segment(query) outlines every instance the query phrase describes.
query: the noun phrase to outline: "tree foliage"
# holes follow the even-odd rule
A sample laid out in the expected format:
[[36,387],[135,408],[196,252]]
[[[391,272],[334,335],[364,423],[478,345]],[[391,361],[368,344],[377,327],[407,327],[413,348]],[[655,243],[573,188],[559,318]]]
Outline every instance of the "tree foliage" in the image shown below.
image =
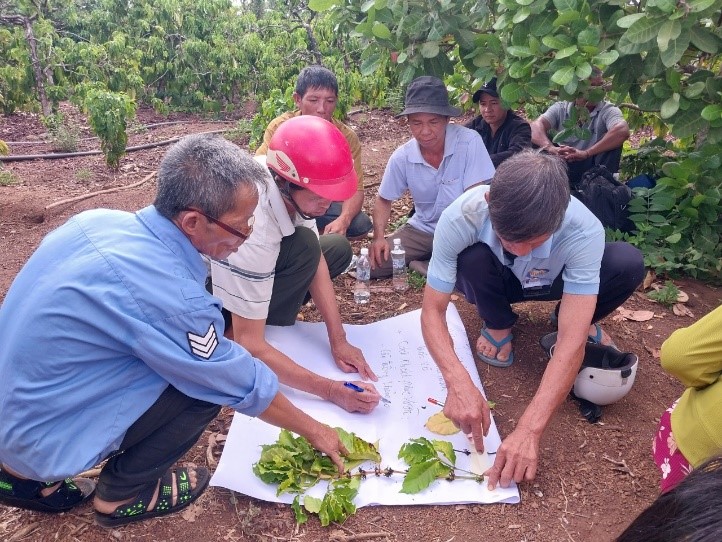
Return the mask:
[[670,133],[677,141],[667,147],[663,162],[646,162],[647,172],[660,176],[658,187],[636,200],[633,218],[640,234],[630,239],[644,250],[649,265],[666,272],[685,271],[700,276],[722,277],[722,223],[719,210],[720,183],[713,157],[722,155],[722,38],[722,0],[502,0],[495,2],[464,0],[311,0],[310,8],[332,12],[341,26],[366,41],[361,73],[371,73],[383,58],[391,57],[397,64],[401,81],[407,83],[420,74],[434,74],[445,79],[453,89],[473,90],[496,75],[504,102],[511,107],[548,102],[552,94],[567,101],[587,92],[591,98],[602,98],[589,91],[589,77],[594,66],[603,70],[609,82],[608,100],[633,103],[628,112],[631,127],[651,126],[659,137]]

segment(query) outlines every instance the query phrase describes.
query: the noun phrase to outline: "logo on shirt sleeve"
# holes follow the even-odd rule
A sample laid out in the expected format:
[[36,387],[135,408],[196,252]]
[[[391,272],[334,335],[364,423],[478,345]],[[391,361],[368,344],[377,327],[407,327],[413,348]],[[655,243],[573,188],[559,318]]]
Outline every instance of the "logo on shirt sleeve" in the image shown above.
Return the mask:
[[209,359],[213,354],[218,344],[218,337],[213,323],[211,323],[205,335],[199,335],[189,332],[187,334],[190,347],[192,353],[204,359]]

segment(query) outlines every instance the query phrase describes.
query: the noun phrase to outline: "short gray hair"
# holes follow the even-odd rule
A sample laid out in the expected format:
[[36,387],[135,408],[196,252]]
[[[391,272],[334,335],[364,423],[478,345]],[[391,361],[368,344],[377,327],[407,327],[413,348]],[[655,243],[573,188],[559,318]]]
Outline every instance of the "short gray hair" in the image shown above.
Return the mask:
[[555,232],[561,224],[570,200],[570,191],[566,163],[556,156],[535,150],[528,149],[512,156],[499,165],[490,185],[489,198],[489,214],[494,231],[503,240],[511,242],[521,242]]
[[247,187],[252,195],[258,195],[259,187],[268,174],[268,170],[247,153],[234,144],[217,135],[203,134],[197,134],[184,137],[170,148],[162,159],[158,173],[157,192],[154,204],[161,215],[173,220],[184,208],[194,207],[209,215],[217,218],[237,207],[238,190],[242,187]]

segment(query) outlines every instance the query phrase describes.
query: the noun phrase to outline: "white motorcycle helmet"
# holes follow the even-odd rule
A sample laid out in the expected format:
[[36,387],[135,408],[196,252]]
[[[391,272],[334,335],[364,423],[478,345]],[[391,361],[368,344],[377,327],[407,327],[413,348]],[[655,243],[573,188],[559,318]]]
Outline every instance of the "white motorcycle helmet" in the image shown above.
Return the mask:
[[[635,380],[638,364],[638,357],[632,353],[621,352],[612,347],[599,345],[589,342],[585,345],[585,353],[582,365],[574,383],[573,392],[575,396],[601,406],[612,404],[623,398],[630,391]],[[540,343],[550,357],[553,355],[557,333],[551,333],[541,338]]]

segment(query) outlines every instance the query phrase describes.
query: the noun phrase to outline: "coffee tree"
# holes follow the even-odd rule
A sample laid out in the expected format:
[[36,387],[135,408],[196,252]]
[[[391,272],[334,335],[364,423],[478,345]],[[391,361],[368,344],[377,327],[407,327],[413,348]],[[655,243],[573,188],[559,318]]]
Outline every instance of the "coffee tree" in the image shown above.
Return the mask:
[[311,0],[310,8],[330,11],[342,27],[368,41],[361,70],[369,74],[384,57],[396,62],[402,82],[423,74],[435,74],[469,90],[497,75],[503,101],[509,106],[548,101],[552,95],[566,100],[588,91],[588,79],[594,66],[603,70],[609,81],[609,100],[625,104],[631,127],[651,125],[657,136],[671,135],[674,143],[654,142],[665,149],[649,166],[658,178],[656,187],[638,194],[632,217],[640,233],[629,240],[643,248],[648,265],[665,272],[683,271],[696,276],[722,277],[722,222],[719,215],[720,177],[717,172],[722,147],[721,0],[501,0],[497,2],[462,0]]

